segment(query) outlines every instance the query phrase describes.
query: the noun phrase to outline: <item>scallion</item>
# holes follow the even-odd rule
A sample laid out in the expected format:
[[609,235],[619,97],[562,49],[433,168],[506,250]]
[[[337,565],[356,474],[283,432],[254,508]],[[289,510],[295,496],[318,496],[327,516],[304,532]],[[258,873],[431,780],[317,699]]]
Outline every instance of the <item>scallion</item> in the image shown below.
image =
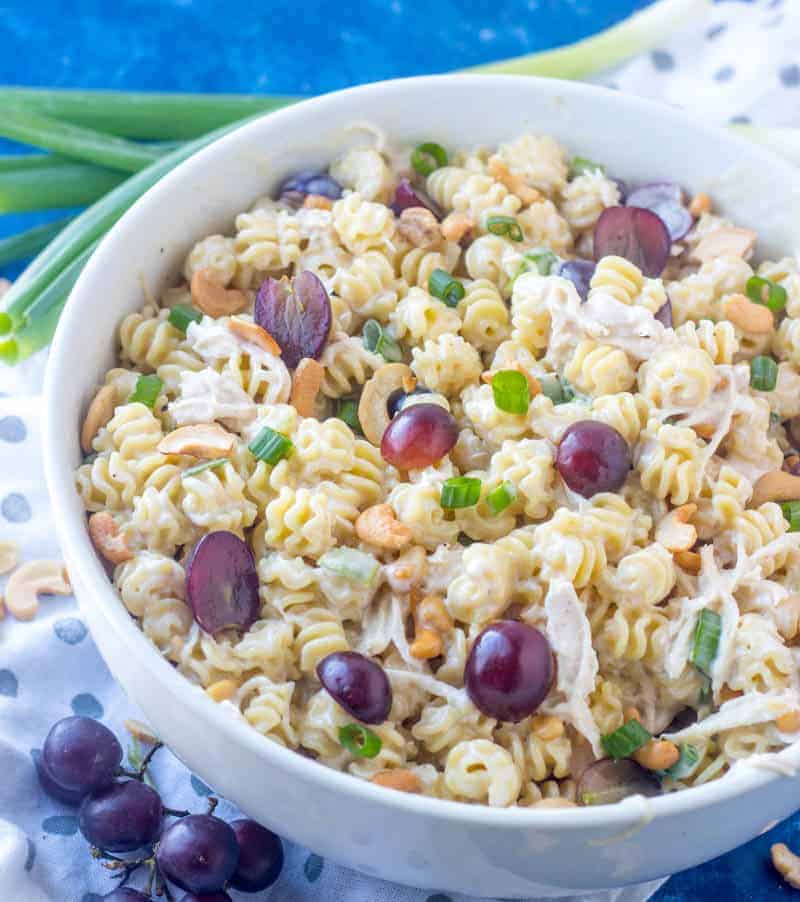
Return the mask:
[[574,392],[570,398],[561,380],[557,375],[541,377],[539,380],[542,392],[547,397],[556,405],[566,403],[574,397]]
[[750,362],[750,386],[755,389],[761,391],[772,391],[776,388],[778,373],[778,366],[774,359],[765,355],[760,355],[753,358]]
[[553,251],[547,248],[536,248],[521,255],[523,259],[518,274],[519,275],[529,271],[535,267],[539,274],[545,276],[550,275],[553,268],[558,262],[558,258]]
[[371,555],[354,548],[340,546],[330,550],[320,557],[318,561],[319,566],[347,579],[365,585],[371,584],[375,578],[380,568],[378,561]]
[[616,759],[627,758],[652,739],[652,735],[636,718],[628,721],[621,727],[611,733],[601,737],[602,745],[609,757]]
[[588,158],[577,156],[571,160],[570,167],[571,175],[574,177],[594,172],[605,173],[605,167]]
[[527,379],[524,374],[516,370],[501,370],[494,374],[491,384],[496,407],[503,411],[514,414],[525,414],[528,410],[530,402],[530,388]]
[[249,443],[248,447],[253,456],[271,465],[275,465],[290,454],[293,447],[291,440],[285,435],[272,429],[268,426],[264,426],[255,438]]
[[367,350],[380,355],[389,362],[399,362],[403,360],[403,352],[397,341],[385,331],[379,322],[373,318],[365,322],[362,328],[362,340]]
[[465,297],[465,289],[463,283],[443,269],[438,268],[433,270],[429,277],[428,284],[429,293],[433,296],[441,300],[449,307],[457,307],[458,303]]
[[479,478],[461,476],[448,479],[443,483],[440,498],[440,504],[442,508],[449,509],[464,508],[473,506],[479,502],[482,482]]
[[222,457],[211,460],[208,460],[189,468],[182,473],[182,478],[193,476],[207,470],[211,470],[220,468],[230,461],[227,457]]
[[203,316],[202,312],[190,305],[178,303],[169,309],[168,322],[181,332],[186,333],[189,326],[192,322],[200,322]]
[[379,737],[367,727],[356,723],[351,723],[339,728],[339,742],[349,752],[356,757],[372,759],[378,755],[382,747],[382,743]]
[[410,159],[411,164],[415,171],[425,177],[440,167],[448,166],[448,155],[445,149],[437,143],[433,142],[425,142],[420,144],[412,151]]
[[524,237],[521,227],[518,222],[514,217],[502,215],[494,215],[488,217],[486,221],[486,227],[489,232],[495,235],[506,237],[515,242],[521,242]]
[[71,220],[71,218],[63,218],[34,227],[12,236],[0,240],[0,267],[17,260],[31,258],[40,251],[62,231]]
[[359,433],[363,432],[358,415],[358,402],[352,399],[340,399],[337,405],[337,409],[336,416],[347,424],[353,432]]
[[689,658],[690,662],[703,673],[711,677],[711,667],[718,651],[722,627],[722,621],[719,614],[708,608],[704,608],[700,612],[694,634],[692,647]]
[[766,306],[775,314],[782,312],[787,304],[787,293],[785,288],[781,285],[765,278],[754,275],[747,280],[745,290],[749,299],[756,303]]
[[697,748],[691,744],[683,743],[679,746],[680,756],[678,761],[671,767],[664,771],[659,772],[661,777],[668,777],[675,780],[684,779],[692,774],[695,770],[700,761],[700,754]]
[[795,500],[780,503],[783,514],[789,525],[789,532],[796,532],[800,531],[800,501]]
[[163,381],[155,374],[139,376],[137,380],[135,388],[133,392],[128,399],[129,403],[141,403],[152,409],[164,385]]
[[500,485],[487,494],[485,501],[492,515],[497,515],[506,509],[517,498],[517,491],[515,486],[510,481],[505,481]]

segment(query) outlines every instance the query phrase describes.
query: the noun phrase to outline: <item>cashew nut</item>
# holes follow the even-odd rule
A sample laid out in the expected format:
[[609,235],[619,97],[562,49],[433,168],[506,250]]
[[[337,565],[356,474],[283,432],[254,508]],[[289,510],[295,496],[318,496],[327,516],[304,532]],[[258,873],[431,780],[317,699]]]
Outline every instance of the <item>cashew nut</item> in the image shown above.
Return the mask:
[[248,298],[245,292],[235,289],[227,289],[215,279],[213,271],[209,268],[199,269],[193,276],[190,287],[193,303],[204,313],[214,318],[237,313],[248,306]]
[[148,745],[156,745],[159,741],[158,737],[151,731],[149,727],[140,721],[135,719],[127,719],[123,721],[123,725],[134,738]]
[[[531,399],[541,393],[541,385],[538,379],[522,364],[518,361],[515,362],[504,368],[518,371],[524,375],[528,384]],[[498,370],[488,370],[481,373],[481,379],[484,383],[491,384],[492,381]]]
[[736,690],[732,688],[725,682],[720,688],[719,695],[719,700],[720,704],[723,704],[734,699],[743,697],[744,693],[742,690]]
[[491,177],[500,182],[513,194],[517,196],[526,207],[540,199],[539,192],[532,188],[519,176],[513,173],[503,161],[498,156],[492,156],[488,163],[488,172]]
[[405,769],[396,769],[392,770],[379,772],[372,776],[370,781],[378,785],[404,792],[413,793],[419,793],[422,787],[419,778],[413,771]]
[[692,424],[691,427],[698,436],[706,440],[711,440],[715,434],[716,430],[716,426],[712,423],[702,422]]
[[118,564],[131,559],[133,554],[127,543],[126,539],[113,517],[108,511],[101,511],[93,514],[89,517],[88,526],[90,537],[95,547],[106,560],[114,564]]
[[693,503],[688,503],[674,509],[660,520],[655,531],[655,539],[671,552],[686,551],[692,548],[697,540],[697,532],[694,526],[689,522],[697,511],[697,505]]
[[443,650],[443,637],[453,628],[453,621],[440,595],[427,595],[414,606],[415,634],[415,641],[409,645],[410,654],[417,659],[427,660],[441,655]]
[[464,237],[469,235],[476,227],[476,222],[465,214],[461,212],[453,211],[441,222],[441,232],[444,239],[448,241],[457,242],[461,241]]
[[412,538],[412,530],[397,519],[394,511],[390,505],[385,503],[372,506],[360,513],[356,521],[356,533],[363,541],[381,548],[399,550],[409,544]]
[[699,242],[690,256],[691,260],[704,263],[722,256],[732,256],[746,259],[752,251],[758,235],[750,229],[735,227],[723,227],[709,233]]
[[189,455],[205,459],[214,459],[228,455],[234,448],[236,440],[235,436],[216,423],[181,426],[162,438],[156,449],[163,454]]
[[230,319],[227,324],[229,329],[238,339],[251,344],[272,355],[280,356],[282,352],[280,347],[271,334],[257,324],[248,320]]
[[540,809],[565,809],[578,807],[575,802],[573,802],[565,798],[557,797],[552,798],[544,798],[532,804],[530,807]]
[[113,416],[115,407],[115,388],[111,385],[105,385],[99,389],[89,406],[82,426],[80,438],[81,447],[85,454],[92,451],[92,443],[99,430],[109,422]]
[[778,470],[769,472],[761,476],[755,483],[751,500],[750,506],[755,508],[768,501],[781,502],[795,500],[800,500],[800,476],[796,476],[784,471]]
[[784,714],[778,717],[775,722],[778,729],[784,733],[794,733],[800,731],[800,710],[795,710]]
[[387,565],[385,569],[387,581],[392,590],[401,594],[407,594],[415,587],[420,585],[425,578],[427,571],[427,555],[425,549],[420,546],[413,546],[404,552],[392,563]]
[[678,566],[690,573],[695,574],[699,574],[702,566],[702,560],[699,553],[691,550],[682,550],[673,553],[673,559]]
[[365,436],[373,445],[380,446],[383,435],[389,424],[389,417],[387,405],[389,398],[394,391],[403,389],[404,380],[413,375],[409,367],[402,363],[391,363],[380,367],[364,385],[358,409],[358,418]]
[[19,561],[19,548],[16,543],[9,541],[0,541],[0,574],[8,573],[16,567]]
[[783,843],[776,843],[771,846],[771,854],[772,862],[775,868],[782,876],[786,883],[796,889],[800,889],[800,858],[796,855]]
[[633,753],[632,757],[638,764],[648,770],[657,771],[665,770],[677,763],[680,758],[680,751],[675,744],[667,740],[652,739]]
[[711,200],[709,195],[705,192],[698,192],[692,199],[689,205],[689,213],[695,218],[700,218],[702,215],[711,211]]
[[532,732],[544,741],[552,741],[558,739],[563,735],[565,728],[564,723],[562,719],[553,715],[536,715],[531,722]]
[[313,417],[316,399],[324,379],[325,367],[313,358],[303,358],[299,363],[293,375],[291,391],[290,402],[302,417]]
[[213,683],[206,688],[206,692],[214,701],[219,702],[230,699],[235,694],[239,687],[235,681],[229,678],[226,678]]
[[424,207],[409,207],[402,211],[397,224],[398,233],[416,247],[429,249],[437,247],[441,243],[442,235],[439,222],[431,211]]
[[309,194],[304,197],[303,206],[306,209],[314,209],[331,210],[333,205],[332,199],[323,195]]
[[38,594],[47,594],[69,595],[72,591],[64,565],[60,561],[48,560],[34,560],[23,564],[10,575],[6,588],[5,601],[8,611],[19,620],[30,620],[36,615],[39,606]]
[[774,317],[772,311],[764,305],[752,302],[749,298],[741,294],[732,294],[725,298],[722,304],[723,313],[732,323],[744,332],[754,334],[768,334],[774,330]]

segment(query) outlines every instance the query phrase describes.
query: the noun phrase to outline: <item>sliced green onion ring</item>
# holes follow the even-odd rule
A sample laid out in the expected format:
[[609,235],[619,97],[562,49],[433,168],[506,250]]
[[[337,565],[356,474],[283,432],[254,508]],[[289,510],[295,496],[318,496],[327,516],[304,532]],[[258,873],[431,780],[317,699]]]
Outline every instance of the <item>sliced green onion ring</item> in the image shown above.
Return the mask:
[[437,169],[448,165],[448,155],[445,149],[437,143],[433,142],[425,142],[420,144],[412,151],[410,159],[411,164],[415,171],[423,176],[427,176]]
[[466,292],[463,283],[458,280],[445,270],[438,268],[430,274],[428,282],[428,290],[431,295],[441,300],[449,307],[457,307],[458,303],[464,298]]
[[351,547],[337,547],[330,550],[320,557],[318,561],[319,566],[347,579],[365,585],[371,584],[381,567],[375,557],[367,553]]
[[382,746],[381,739],[370,729],[360,724],[351,723],[339,728],[339,740],[341,745],[354,756],[367,759],[375,758],[381,750]]
[[249,444],[248,447],[253,456],[273,466],[292,452],[293,444],[287,436],[270,428],[266,425]]
[[362,340],[367,350],[380,355],[390,362],[401,362],[403,358],[403,352],[398,342],[384,330],[380,323],[373,318],[365,322],[362,329]]
[[756,303],[766,306],[774,313],[779,313],[783,311],[787,302],[787,293],[785,288],[781,285],[768,279],[754,275],[747,280],[745,291],[749,299]]
[[750,384],[752,388],[761,391],[773,391],[777,385],[778,371],[778,366],[776,362],[773,358],[766,356],[760,355],[753,358],[750,363]]
[[600,737],[604,749],[611,758],[618,759],[627,758],[652,739],[652,734],[637,720],[633,719],[628,721],[621,727],[611,733]]
[[515,486],[510,481],[506,481],[487,494],[485,501],[492,515],[497,515],[509,507],[517,497],[517,491]]
[[547,248],[536,248],[530,251],[526,251],[522,256],[523,258],[520,273],[526,272],[531,270],[531,263],[535,267],[539,274],[545,276],[550,275],[554,266],[557,265],[559,259],[553,251]]
[[189,468],[182,473],[182,478],[196,475],[206,470],[216,469],[223,466],[229,462],[229,458],[225,457],[205,461]]
[[572,177],[578,176],[594,172],[605,173],[605,167],[586,157],[576,156],[571,161],[570,166],[570,170]]
[[440,502],[441,507],[445,509],[451,509],[471,507],[479,502],[482,482],[479,478],[461,476],[449,479],[444,482],[441,489]]
[[489,216],[486,222],[486,227],[489,232],[496,235],[506,237],[515,242],[521,242],[524,237],[521,226],[518,221],[514,217],[502,215]]
[[789,525],[789,532],[796,532],[800,531],[800,501],[795,500],[781,503],[781,507],[783,514]]
[[190,305],[184,304],[177,304],[170,309],[168,316],[168,321],[176,328],[185,334],[191,322],[201,322],[203,314],[197,309]]
[[530,388],[527,379],[524,374],[516,370],[501,370],[494,374],[491,384],[496,408],[514,414],[526,414],[530,403]]
[[128,399],[129,403],[134,403],[139,402],[152,409],[163,387],[164,383],[157,375],[152,374],[140,376],[137,380],[135,388],[133,392]]
[[350,427],[352,431],[360,434],[363,432],[358,415],[358,402],[353,399],[340,399],[338,402],[336,416],[343,421]]
[[693,643],[689,658],[690,662],[703,673],[710,677],[711,666],[718,652],[722,626],[722,621],[720,615],[708,608],[704,608],[700,612],[694,634]]

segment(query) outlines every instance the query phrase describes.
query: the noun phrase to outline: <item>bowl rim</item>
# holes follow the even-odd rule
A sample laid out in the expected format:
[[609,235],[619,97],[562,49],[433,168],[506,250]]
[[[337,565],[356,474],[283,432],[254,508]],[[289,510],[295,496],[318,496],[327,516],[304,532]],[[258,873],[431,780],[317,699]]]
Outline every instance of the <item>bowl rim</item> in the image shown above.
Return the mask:
[[[69,377],[73,348],[80,347],[82,298],[91,296],[91,284],[140,225],[168,197],[174,185],[191,177],[192,172],[247,140],[259,138],[265,127],[278,135],[282,126],[319,110],[382,94],[393,99],[411,86],[434,90],[473,84],[502,91],[510,84],[529,87],[534,95],[593,96],[601,103],[654,115],[680,129],[689,126],[698,138],[740,147],[744,155],[761,161],[774,177],[800,187],[800,172],[775,154],[737,135],[692,119],[683,111],[596,85],[530,76],[456,74],[412,77],[371,83],[322,95],[252,119],[213,142],[177,166],[140,197],[103,238],[72,291],[63,312],[50,350],[45,377],[42,441],[45,475],[59,541],[69,565],[78,571],[79,592],[102,610],[101,615],[157,680],[167,686],[193,714],[223,735],[242,743],[267,764],[274,764],[287,774],[391,810],[395,808],[430,819],[500,829],[623,830],[659,817],[678,816],[758,790],[785,774],[766,768],[736,766],[723,777],[698,786],[648,799],[636,795],[614,805],[554,810],[518,807],[498,808],[393,791],[319,763],[264,737],[188,681],[150,643],[125,608],[94,551],[83,523],[76,523],[69,509],[74,500],[73,464],[58,437],[76,426],[67,419],[59,398],[61,386]],[[780,753],[794,777],[800,767],[800,739]]]

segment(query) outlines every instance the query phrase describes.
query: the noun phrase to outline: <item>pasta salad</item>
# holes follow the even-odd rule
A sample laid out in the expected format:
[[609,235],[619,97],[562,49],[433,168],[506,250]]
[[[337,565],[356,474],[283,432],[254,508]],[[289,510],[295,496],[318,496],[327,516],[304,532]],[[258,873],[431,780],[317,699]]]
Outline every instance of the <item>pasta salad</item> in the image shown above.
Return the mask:
[[652,795],[706,783],[743,761],[756,762],[800,739],[800,272],[795,258],[758,261],[755,233],[715,213],[708,194],[687,195],[672,182],[626,185],[592,160],[572,156],[552,137],[526,134],[495,147],[454,152],[430,141],[403,155],[382,138],[344,153],[324,172],[300,172],[236,217],[232,232],[204,237],[188,253],[180,280],[119,325],[118,359],[86,411],[77,480],[94,546],[110,565],[121,599],[152,644],[193,684],[265,737],[330,766],[394,789],[492,806],[566,807],[613,802],[633,793]]

